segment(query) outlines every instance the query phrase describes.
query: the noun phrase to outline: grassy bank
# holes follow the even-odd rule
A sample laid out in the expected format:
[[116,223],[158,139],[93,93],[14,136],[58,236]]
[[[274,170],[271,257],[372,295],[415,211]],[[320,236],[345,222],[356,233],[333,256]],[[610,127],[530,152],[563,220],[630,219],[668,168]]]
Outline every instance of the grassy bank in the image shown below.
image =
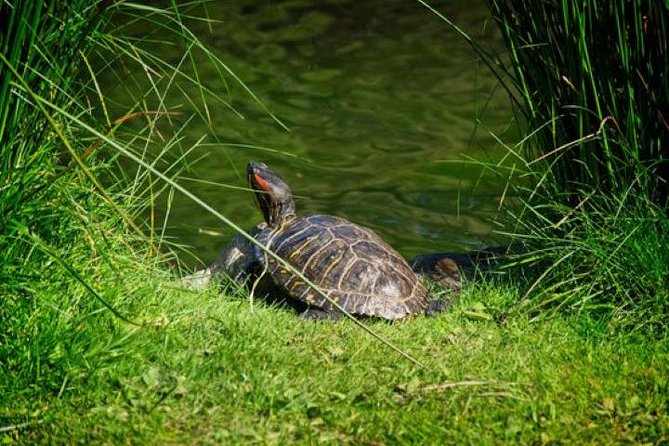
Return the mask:
[[[2,134],[0,150],[0,205],[4,214],[0,226],[0,443],[6,444],[311,444],[316,442],[365,444],[524,443],[659,443],[669,441],[669,346],[665,332],[625,331],[592,313],[536,319],[536,306],[513,306],[524,299],[516,287],[492,283],[467,286],[452,311],[432,318],[418,318],[402,323],[367,322],[370,327],[419,361],[420,367],[393,352],[348,321],[336,324],[304,322],[288,310],[250,302],[244,291],[213,287],[200,293],[182,289],[160,234],[161,223],[139,218],[164,188],[157,175],[173,176],[174,169],[162,159],[180,154],[179,135],[162,142],[153,131],[160,116],[169,116],[170,110],[142,108],[142,103],[118,116],[109,116],[95,79],[96,67],[87,63],[92,52],[124,55],[135,65],[139,51],[122,50],[129,41],[103,32],[110,11],[81,1],[60,9],[40,3],[18,2],[28,9],[11,9],[3,2],[0,17],[16,25],[2,35]],[[121,152],[145,160],[135,179],[119,178],[114,163]],[[123,133],[125,121],[150,118],[148,126]],[[179,68],[162,65],[168,85],[181,76]],[[174,26],[177,15],[173,11],[161,16]],[[503,323],[495,317],[513,307]],[[157,11],[141,9],[144,19]]]
[[[423,318],[400,324],[375,323],[370,326],[426,364],[422,369],[394,354],[350,323],[306,323],[285,310],[256,306],[253,312],[243,297],[223,299],[216,288],[198,294],[169,288],[158,276],[151,282],[136,272],[125,277],[137,303],[135,317],[144,322],[142,327],[115,323],[101,313],[94,324],[78,324],[77,334],[48,357],[50,362],[68,366],[51,388],[33,387],[30,399],[13,399],[17,411],[12,419],[29,424],[9,434],[21,443],[240,444],[283,444],[289,443],[420,444],[469,443],[479,444],[536,443],[592,444],[657,443],[669,440],[669,415],[667,411],[669,348],[667,341],[609,333],[603,324],[587,318],[560,318],[537,324],[517,316],[502,326],[485,317],[517,297],[498,288],[469,290],[452,313],[435,318]],[[61,292],[48,285],[40,294],[44,298]]]

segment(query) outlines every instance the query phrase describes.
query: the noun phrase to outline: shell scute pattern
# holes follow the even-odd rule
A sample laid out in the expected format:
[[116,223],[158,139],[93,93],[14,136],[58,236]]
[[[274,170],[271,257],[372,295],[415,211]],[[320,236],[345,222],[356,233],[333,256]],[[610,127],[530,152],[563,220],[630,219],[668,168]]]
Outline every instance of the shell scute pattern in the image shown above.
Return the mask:
[[[295,218],[266,236],[271,249],[302,272],[340,305],[353,314],[377,316],[394,319],[418,312],[426,307],[430,299],[427,291],[401,257],[372,231],[337,217],[316,215],[303,218]],[[287,290],[289,294],[308,304],[329,311],[331,304],[295,276],[283,268],[271,257],[265,256],[269,270],[275,282]]]
[[430,303],[430,296],[418,277],[403,258],[371,230],[354,224],[339,217],[316,215],[301,217],[296,214],[295,203],[289,186],[279,175],[263,163],[251,161],[247,167],[247,177],[266,225],[256,238],[279,258],[285,260],[329,297],[330,301],[314,290],[273,256],[258,248],[254,257],[275,284],[294,299],[305,303],[311,307],[305,312],[316,317],[321,314],[334,314],[333,302],[352,314],[397,319],[427,310]]

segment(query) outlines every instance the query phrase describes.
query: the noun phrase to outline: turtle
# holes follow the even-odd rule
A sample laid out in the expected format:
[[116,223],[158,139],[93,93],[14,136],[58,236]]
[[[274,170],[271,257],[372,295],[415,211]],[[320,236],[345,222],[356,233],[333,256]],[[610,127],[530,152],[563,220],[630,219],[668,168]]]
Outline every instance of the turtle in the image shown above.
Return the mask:
[[[250,161],[247,167],[247,178],[265,223],[257,227],[256,240],[300,272],[342,308],[356,317],[371,317],[389,320],[396,320],[423,313],[430,314],[445,310],[451,304],[445,299],[433,299],[423,282],[401,255],[372,230],[340,217],[325,215],[298,216],[290,187],[279,174],[262,162]],[[302,316],[311,319],[338,319],[341,314],[333,304],[272,256],[254,245],[252,260],[243,262],[241,269],[248,270],[251,265],[262,270],[260,276],[269,277],[274,285],[292,299],[307,306]]]
[[517,246],[493,246],[482,249],[463,252],[445,252],[431,253],[418,255],[409,260],[409,264],[414,272],[433,281],[446,290],[459,291],[464,280],[474,281],[480,278],[485,273],[492,273],[506,260],[510,259],[512,254],[521,252]]
[[[511,255],[521,253],[520,249],[507,246],[494,246],[478,250],[462,252],[438,252],[417,255],[408,261],[410,268],[425,281],[433,282],[446,291],[455,292],[460,290],[464,281],[475,281],[485,273],[493,272]],[[182,278],[182,285],[194,290],[202,290],[217,278],[228,277],[241,286],[256,283],[262,271],[262,266],[257,258],[255,248],[243,234],[237,233],[225,247],[216,259],[205,268]],[[264,281],[254,288],[266,294],[281,293],[281,290],[274,286],[268,281]],[[248,236],[255,238],[267,225],[263,222],[245,231]]]
[[[246,231],[247,236],[238,233],[210,266],[183,278],[181,283],[191,289],[202,290],[216,277],[228,276],[240,285],[253,285],[253,289],[276,303],[291,303],[295,307],[305,309],[304,316],[314,319],[328,318],[337,319],[340,315],[329,302],[303,284],[288,270],[249,241],[247,235],[280,250],[279,254],[325,291],[350,313],[360,316],[375,316],[388,319],[397,319],[422,312],[431,315],[450,307],[450,300],[429,298],[422,282],[433,282],[443,289],[453,292],[460,291],[463,280],[474,280],[486,272],[493,271],[510,252],[519,251],[507,246],[490,247],[479,251],[430,253],[416,256],[407,264],[396,251],[371,230],[337,217],[315,215],[304,217],[295,217],[295,206],[289,186],[278,174],[262,163],[250,162],[247,168],[249,182],[265,220]],[[353,268],[348,274],[372,271],[391,285],[398,286],[404,293],[389,294],[376,292],[368,282],[343,278],[347,265]],[[318,256],[311,262],[331,262],[308,264],[305,252]],[[357,264],[349,265],[350,259],[360,260]]]

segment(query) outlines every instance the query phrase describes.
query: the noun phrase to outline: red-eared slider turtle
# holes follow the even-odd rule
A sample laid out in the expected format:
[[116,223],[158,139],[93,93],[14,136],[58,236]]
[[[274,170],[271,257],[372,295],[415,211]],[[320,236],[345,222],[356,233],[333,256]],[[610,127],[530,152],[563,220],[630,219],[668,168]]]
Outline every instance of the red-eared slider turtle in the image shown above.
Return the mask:
[[[446,307],[447,301],[433,300],[417,275],[400,255],[371,230],[334,216],[316,215],[301,217],[296,215],[294,202],[289,186],[279,175],[263,163],[249,162],[247,170],[248,179],[266,223],[255,238],[299,271],[348,312],[354,315],[376,317],[393,320],[421,313],[439,311]],[[339,313],[333,305],[272,257],[258,248],[256,252],[256,259],[275,284],[293,299],[307,305],[305,316],[312,318],[337,318]]]

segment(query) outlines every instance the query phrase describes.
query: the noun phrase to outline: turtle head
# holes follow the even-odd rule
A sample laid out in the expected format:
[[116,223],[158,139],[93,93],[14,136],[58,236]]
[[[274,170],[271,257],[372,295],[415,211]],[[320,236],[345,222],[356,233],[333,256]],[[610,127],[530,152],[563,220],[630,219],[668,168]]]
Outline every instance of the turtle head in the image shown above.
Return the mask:
[[288,185],[277,173],[261,162],[249,161],[247,168],[247,174],[249,185],[253,190],[259,207],[263,215],[265,222],[271,227],[278,227],[282,221],[295,215],[295,206],[291,191]]

